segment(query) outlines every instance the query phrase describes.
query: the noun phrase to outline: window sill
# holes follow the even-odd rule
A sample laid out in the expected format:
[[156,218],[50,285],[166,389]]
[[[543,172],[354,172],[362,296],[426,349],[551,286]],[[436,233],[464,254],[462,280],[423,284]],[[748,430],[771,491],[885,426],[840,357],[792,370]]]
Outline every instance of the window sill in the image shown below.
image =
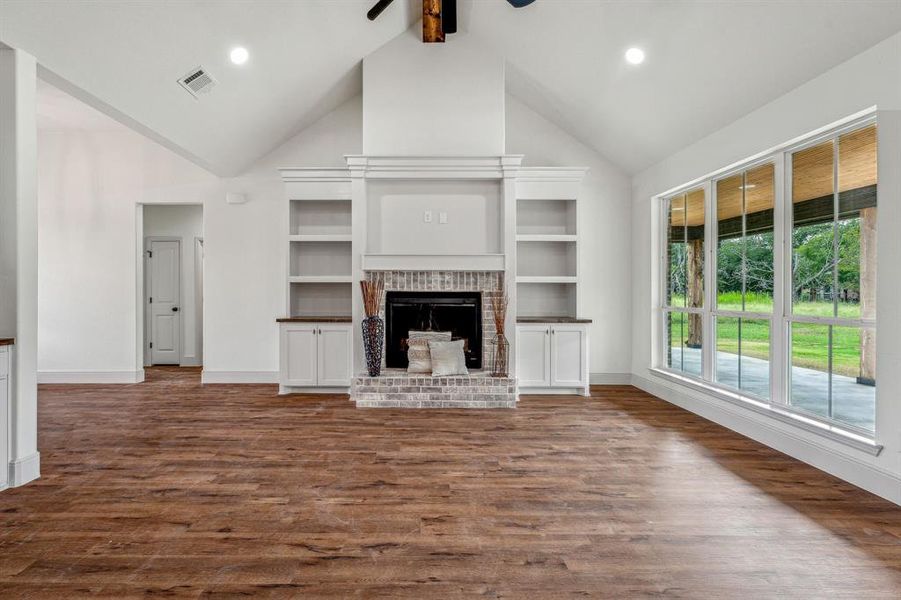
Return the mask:
[[879,456],[884,446],[877,444],[874,440],[842,428],[815,420],[771,404],[729,391],[702,381],[681,375],[663,368],[650,368],[649,372],[653,375],[688,388],[707,394],[719,400],[723,400],[777,420],[816,434],[873,456]]

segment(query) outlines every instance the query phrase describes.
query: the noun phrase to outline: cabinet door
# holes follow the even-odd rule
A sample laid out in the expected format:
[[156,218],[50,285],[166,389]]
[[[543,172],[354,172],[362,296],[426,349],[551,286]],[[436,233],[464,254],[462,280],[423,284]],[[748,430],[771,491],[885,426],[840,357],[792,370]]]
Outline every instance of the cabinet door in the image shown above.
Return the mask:
[[550,325],[523,325],[517,327],[517,345],[516,354],[517,370],[516,374],[521,387],[547,387],[551,385],[550,366]]
[[350,325],[329,325],[325,324],[317,327],[318,349],[318,386],[349,386],[351,382],[352,360],[351,354],[352,340],[352,330]]
[[554,325],[551,329],[551,385],[558,387],[584,387],[587,382],[587,359],[586,328],[581,325]]
[[288,386],[316,386],[317,374],[317,343],[316,326],[305,325],[283,325],[281,333],[280,372],[280,384]]

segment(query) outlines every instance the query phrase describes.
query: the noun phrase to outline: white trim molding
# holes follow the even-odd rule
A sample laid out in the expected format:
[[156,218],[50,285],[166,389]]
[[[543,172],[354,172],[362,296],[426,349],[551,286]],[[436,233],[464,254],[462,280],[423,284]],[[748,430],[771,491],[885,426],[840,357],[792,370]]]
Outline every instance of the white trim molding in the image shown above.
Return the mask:
[[144,378],[144,370],[132,371],[81,371],[77,370],[59,371],[37,371],[37,380],[39,384],[133,384],[142,382]]
[[756,412],[747,407],[714,397],[710,395],[667,380],[650,371],[648,377],[632,374],[632,385],[652,395],[727,428],[895,503],[901,505],[901,478],[873,464],[873,453],[846,445],[842,446],[835,440]]
[[39,478],[40,476],[40,453],[37,452],[20,459],[10,461],[8,465],[8,487],[16,487],[24,485]]
[[362,269],[366,271],[505,271],[505,255],[500,253],[492,254],[362,254]]
[[278,371],[234,371],[218,370],[212,371],[208,369],[202,370],[201,380],[202,384],[277,384],[279,380],[279,375]]

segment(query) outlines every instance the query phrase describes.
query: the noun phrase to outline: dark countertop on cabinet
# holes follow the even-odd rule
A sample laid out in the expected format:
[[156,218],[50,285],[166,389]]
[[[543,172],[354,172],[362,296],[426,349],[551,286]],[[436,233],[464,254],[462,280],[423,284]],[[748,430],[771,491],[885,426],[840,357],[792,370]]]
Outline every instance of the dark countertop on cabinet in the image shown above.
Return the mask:
[[277,318],[276,321],[280,323],[288,323],[292,322],[297,323],[352,323],[352,316],[295,316],[293,317],[287,317]]
[[591,319],[576,318],[570,317],[558,317],[551,316],[545,317],[537,316],[535,317],[517,317],[517,323],[526,324],[532,323],[536,324],[551,323],[551,324],[556,323],[560,324],[573,323],[585,324],[592,323]]
[[0,346],[14,345],[15,341],[15,338],[0,338]]

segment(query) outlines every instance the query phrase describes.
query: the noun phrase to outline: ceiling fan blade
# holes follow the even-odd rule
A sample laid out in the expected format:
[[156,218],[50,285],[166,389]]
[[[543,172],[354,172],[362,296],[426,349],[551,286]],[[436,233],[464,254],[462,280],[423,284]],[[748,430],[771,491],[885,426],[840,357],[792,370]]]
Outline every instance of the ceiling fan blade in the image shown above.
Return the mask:
[[516,8],[521,8],[526,6],[534,2],[536,0],[507,0],[509,4]]
[[367,12],[367,17],[370,21],[374,21],[394,0],[378,0],[374,6]]

